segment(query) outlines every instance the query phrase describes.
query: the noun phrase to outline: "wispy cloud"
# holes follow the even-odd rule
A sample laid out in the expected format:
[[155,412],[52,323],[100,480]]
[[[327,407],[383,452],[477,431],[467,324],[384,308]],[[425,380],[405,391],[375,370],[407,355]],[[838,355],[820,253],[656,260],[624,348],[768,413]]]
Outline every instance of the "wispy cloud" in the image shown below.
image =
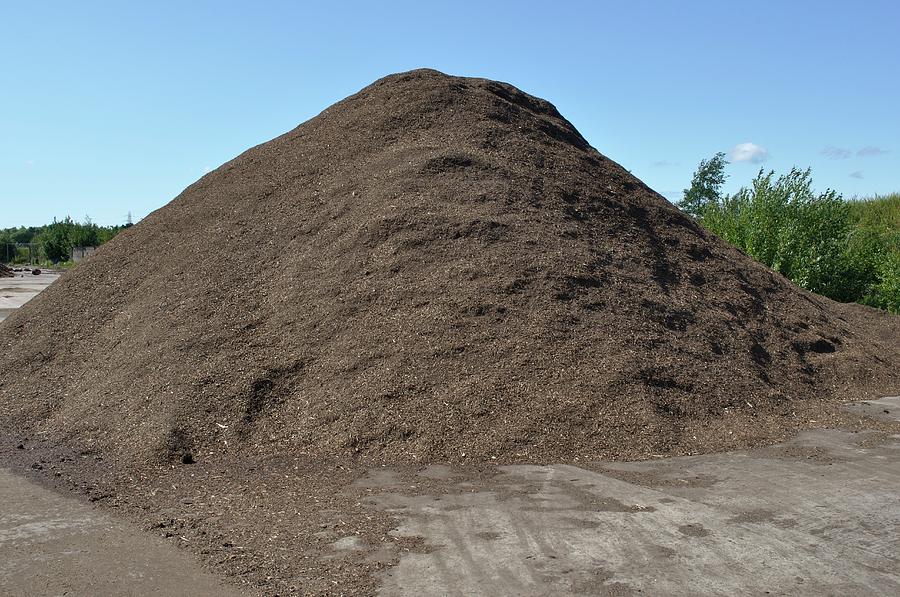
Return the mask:
[[891,152],[885,149],[873,146],[866,146],[857,151],[857,156],[862,157],[869,157],[881,155],[886,154]]
[[675,166],[679,165],[675,162],[674,162],[667,160],[660,160],[658,161],[652,162],[651,166],[656,167],[665,167]]
[[729,152],[729,158],[732,163],[745,162],[757,164],[766,161],[769,154],[767,149],[751,142],[736,144]]
[[26,160],[25,159],[24,164],[26,167],[30,167],[34,166],[34,160]]
[[864,179],[863,172],[858,170],[849,174],[850,177],[857,179]]
[[836,160],[841,159],[847,159],[851,156],[853,152],[848,149],[831,146],[828,146],[822,149],[821,154],[827,157],[827,158]]

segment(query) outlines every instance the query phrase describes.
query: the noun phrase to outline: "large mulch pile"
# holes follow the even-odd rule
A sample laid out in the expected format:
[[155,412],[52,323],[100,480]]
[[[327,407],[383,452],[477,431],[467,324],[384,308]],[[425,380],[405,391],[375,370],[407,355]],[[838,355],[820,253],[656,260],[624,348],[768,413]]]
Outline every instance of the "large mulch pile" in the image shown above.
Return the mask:
[[13,277],[15,274],[12,268],[9,267],[4,264],[0,263],[0,277]]
[[[841,420],[839,402],[900,391],[900,319],[859,305],[843,305],[804,291],[709,233],[613,161],[594,150],[551,104],[503,83],[420,71],[387,76],[292,131],[241,155],[193,184],[169,204],[120,235],[0,325],[0,429],[103,461],[108,495],[146,507],[153,500],[128,487],[177,470],[197,470],[235,458],[245,463],[304,462],[303,470],[342,470],[376,463],[575,461],[716,451],[777,441],[800,429]],[[241,466],[244,482],[254,488],[254,466]]]

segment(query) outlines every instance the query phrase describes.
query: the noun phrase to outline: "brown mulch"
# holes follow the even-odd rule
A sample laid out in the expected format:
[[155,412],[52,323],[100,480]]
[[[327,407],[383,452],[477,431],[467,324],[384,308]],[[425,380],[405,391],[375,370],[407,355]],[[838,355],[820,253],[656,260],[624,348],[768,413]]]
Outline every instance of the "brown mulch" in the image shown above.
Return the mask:
[[13,269],[9,267],[4,264],[0,263],[0,278],[5,277],[13,277],[15,274]]
[[[837,420],[839,401],[898,393],[900,319],[866,307],[840,304],[804,291],[709,233],[613,161],[598,153],[549,103],[501,83],[422,70],[383,78],[283,136],[249,150],[193,184],[169,204],[120,235],[0,325],[0,430],[42,438],[47,450],[70,450],[102,458],[106,491],[138,508],[176,497],[144,497],[139,489],[169,482],[208,498],[215,483],[253,488],[267,462],[301,462],[307,476],[276,489],[243,514],[264,534],[270,513],[321,470],[342,487],[355,470],[382,463],[564,462],[707,452],[772,443],[801,429]],[[187,472],[239,461],[216,482]],[[291,569],[274,565],[245,572],[261,582]]]

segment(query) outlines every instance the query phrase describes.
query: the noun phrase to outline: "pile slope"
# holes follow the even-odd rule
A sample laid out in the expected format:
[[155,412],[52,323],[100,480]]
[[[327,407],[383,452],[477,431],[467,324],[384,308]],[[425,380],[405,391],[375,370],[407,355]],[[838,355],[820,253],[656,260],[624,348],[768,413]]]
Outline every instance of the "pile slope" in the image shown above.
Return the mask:
[[381,79],[281,137],[257,146],[200,179],[167,205],[106,245],[0,326],[0,427],[34,433],[134,464],[224,453],[409,461],[480,459],[540,461],[709,451],[779,439],[796,428],[828,421],[838,400],[897,392],[899,319],[858,305],[842,305],[803,291],[712,235],[617,164],[595,151],[551,104],[503,83],[420,70]]

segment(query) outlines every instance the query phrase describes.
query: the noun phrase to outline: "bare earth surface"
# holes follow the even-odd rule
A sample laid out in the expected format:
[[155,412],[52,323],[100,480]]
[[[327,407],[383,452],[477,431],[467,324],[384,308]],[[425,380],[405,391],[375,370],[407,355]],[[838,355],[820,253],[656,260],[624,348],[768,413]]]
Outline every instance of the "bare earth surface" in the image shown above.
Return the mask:
[[[386,490],[372,501],[402,519],[397,535],[422,536],[431,551],[402,557],[398,565],[381,576],[384,595],[818,595],[900,595],[900,466],[900,436],[826,430],[805,432],[789,443],[753,451],[666,459],[634,463],[605,463],[589,469],[565,465],[504,467],[491,485],[468,491],[465,477],[446,471],[448,493],[430,492],[426,495],[403,495],[401,479],[382,476]],[[873,409],[889,411],[900,420],[900,398],[877,401]]]
[[0,369],[20,372],[0,377],[0,431],[28,430],[64,448],[101,454],[109,471],[127,478],[191,458],[269,460],[302,457],[313,463],[401,464],[491,462],[530,464],[720,452],[778,442],[805,428],[842,423],[840,401],[898,394],[900,318],[858,305],[840,304],[804,291],[713,235],[587,142],[553,105],[504,83],[419,70],[383,78],[282,136],[251,149],[195,182],[173,201],[116,237],[0,325]]
[[[241,595],[239,591],[204,569],[194,557],[133,526],[74,497],[61,495],[0,467],[0,596],[68,595],[115,596],[171,595],[218,596]],[[28,272],[19,272],[12,277],[0,279],[0,322],[59,278],[59,274],[52,272],[35,276]]]
[[[0,594],[7,596],[62,595],[122,596],[161,595],[227,596],[242,594],[201,568],[196,559],[159,539],[76,499],[64,496],[33,483],[22,476],[0,468]],[[0,321],[59,278],[57,273],[44,273],[37,276],[24,272],[0,280]]]
[[[202,568],[194,557],[135,527],[76,499],[64,496],[40,486],[13,472],[0,468],[0,594],[7,596],[62,595],[122,596],[161,595],[226,596],[242,594]],[[43,273],[37,276],[24,272],[0,280],[0,322],[60,277],[55,273]]]
[[[202,571],[185,549],[202,538],[193,526],[173,524],[188,517],[192,500],[181,500],[183,511],[165,510],[174,522],[147,533],[104,512],[105,498],[88,505],[25,481],[21,473],[46,481],[48,469],[20,468],[17,475],[0,470],[0,583],[6,595],[274,595],[295,592],[328,594],[433,595],[801,595],[898,594],[900,588],[900,468],[900,434],[894,432],[822,430],[805,432],[790,442],[750,451],[633,462],[607,462],[588,465],[502,466],[480,471],[442,465],[411,468],[379,467],[347,474],[333,491],[353,498],[334,510],[320,491],[320,521],[312,537],[296,544],[286,557],[302,562],[314,557],[331,563],[331,568],[308,566],[322,576],[309,583],[299,577],[273,579],[268,585],[226,589]],[[383,542],[358,528],[350,503],[359,504],[368,517],[391,516],[385,529],[397,542]],[[900,420],[900,397],[849,406],[853,411],[887,421]],[[223,580],[238,584],[245,579],[207,553],[202,560],[223,573]],[[346,574],[352,569],[374,572],[371,584]],[[241,560],[247,569],[260,565],[260,560],[249,556]],[[241,535],[240,521],[233,520],[233,536]],[[296,530],[272,527],[270,533]]]
[[28,597],[50,595],[97,596],[160,596],[189,595],[198,597],[229,596],[241,594],[201,568],[194,558],[159,539],[73,498],[62,496],[31,482],[19,475],[0,468],[0,595]]

